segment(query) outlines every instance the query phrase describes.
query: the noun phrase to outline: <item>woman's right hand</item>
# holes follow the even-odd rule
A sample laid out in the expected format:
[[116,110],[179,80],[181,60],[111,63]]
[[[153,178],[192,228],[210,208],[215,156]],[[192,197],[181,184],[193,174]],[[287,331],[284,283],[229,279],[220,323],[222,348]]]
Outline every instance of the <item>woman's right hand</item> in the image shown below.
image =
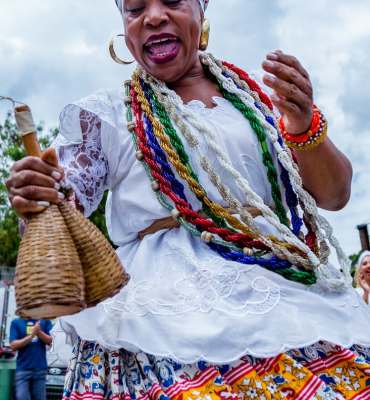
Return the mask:
[[34,213],[42,211],[51,203],[59,204],[65,196],[59,191],[60,186],[59,182],[63,179],[64,175],[63,169],[58,166],[56,154],[54,149],[47,149],[43,154],[42,159],[35,157],[26,157],[14,164],[9,177],[6,182],[6,184],[9,194],[9,199],[12,206],[19,216],[24,220],[28,220],[28,213]]

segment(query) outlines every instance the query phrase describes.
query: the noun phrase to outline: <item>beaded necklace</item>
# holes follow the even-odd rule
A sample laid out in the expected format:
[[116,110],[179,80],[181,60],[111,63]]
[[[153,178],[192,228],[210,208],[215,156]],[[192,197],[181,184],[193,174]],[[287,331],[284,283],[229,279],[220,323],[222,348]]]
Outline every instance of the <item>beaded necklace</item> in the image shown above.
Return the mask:
[[[303,220],[299,217],[297,210],[298,200],[298,196],[294,191],[290,180],[288,171],[279,160],[279,164],[282,170],[281,177],[282,182],[286,190],[286,200],[292,217],[293,233],[298,237],[303,221],[308,231],[305,239],[306,243],[316,255],[320,255],[320,260],[325,264],[327,263],[330,250],[327,246],[325,241],[320,241],[321,251],[319,251],[318,242],[315,232],[319,231],[312,216],[307,213],[304,203],[300,202],[301,207],[304,213]],[[256,101],[256,106],[262,111],[266,119],[275,129],[278,124],[275,115],[268,112],[273,110],[273,106],[269,98],[249,76],[247,73],[231,64],[225,62],[221,62],[215,59],[210,55],[213,61],[221,68],[224,75],[229,74],[239,88],[248,91],[252,89],[251,94]],[[292,157],[292,164],[298,170],[298,164],[293,149],[291,149]],[[283,147],[282,138],[278,130],[278,138],[279,144]]]
[[[297,251],[292,246],[286,243],[279,242],[275,237],[266,235],[265,240],[271,246],[269,247],[273,246],[275,253],[285,259],[284,253],[279,253],[280,249],[279,246],[288,248],[294,251]],[[241,224],[239,220],[229,215],[221,206],[212,204],[214,209],[215,213],[221,213],[217,215],[225,216],[230,221],[234,221],[235,225],[233,226],[245,232],[246,227]],[[133,82],[137,84],[134,85],[138,95],[139,101],[143,101],[142,88],[139,82],[138,78],[135,73],[133,76]],[[163,132],[157,132],[158,138],[159,136],[164,143],[162,147],[167,150],[170,146],[168,139],[163,135]],[[171,162],[177,169],[181,176],[181,172],[179,169],[179,160],[173,161],[175,157],[170,157]],[[144,110],[148,110],[148,103],[145,104],[145,99],[142,107]],[[188,180],[189,188],[194,191],[192,187],[193,182]],[[293,260],[298,263],[301,260],[297,257]],[[240,207],[241,211],[240,213],[244,212],[243,208]],[[169,156],[173,156],[172,149]],[[257,235],[261,236],[260,231]],[[212,233],[217,233],[216,231],[212,231]],[[263,240],[263,235],[260,239]],[[185,175],[182,176],[187,179]],[[278,246],[274,245],[275,242]],[[253,226],[255,224],[252,222]]]
[[[293,246],[289,243],[283,243],[275,237],[267,235],[263,235],[255,224],[252,218],[248,219],[248,215],[244,210],[241,204],[235,199],[230,196],[226,196],[225,193],[230,194],[230,190],[224,185],[222,183],[219,177],[215,178],[216,174],[212,171],[210,162],[206,162],[206,158],[201,153],[199,146],[195,147],[199,153],[200,164],[207,172],[212,183],[216,186],[224,200],[228,202],[232,208],[235,208],[240,215],[243,222],[247,224],[256,234],[260,235],[260,240],[270,247],[277,256],[282,259],[287,259],[296,265],[300,265],[308,269],[312,269],[312,267],[310,268],[309,260],[305,259],[297,249],[297,246]],[[249,196],[251,191],[248,182],[243,179],[242,183],[248,185],[247,189],[250,193],[246,192],[247,198],[253,206],[259,205],[261,209],[265,210],[265,214],[267,214],[266,209],[267,208],[270,215],[274,213],[268,207],[264,205],[263,200],[252,192],[255,197]],[[212,137],[210,143],[225,157],[227,162],[231,165],[231,162],[219,146],[215,143]],[[159,98],[166,108],[166,98],[160,94],[158,90],[154,89],[155,93]],[[184,136],[194,142],[193,138],[189,137],[190,133],[184,133]],[[171,113],[171,118],[176,119],[176,113]],[[290,232],[290,231],[285,225],[284,230]],[[187,117],[189,112],[185,109],[184,109]],[[238,171],[235,173],[240,175]]]
[[[224,77],[232,76],[238,88],[248,91],[252,90],[251,94],[255,100],[255,105],[263,114],[266,120],[276,129],[277,123],[275,115],[272,112],[273,106],[268,96],[262,92],[258,84],[251,79],[247,73],[231,64],[224,62],[220,62],[216,60],[210,55],[212,59],[222,70]],[[307,220],[312,219],[307,215],[304,205],[302,204],[304,215],[303,219],[299,217],[297,209],[298,203],[298,198],[292,187],[287,169],[278,161],[282,171],[280,177],[283,184],[286,190],[285,194],[288,207],[291,214],[292,222],[292,231],[297,237],[300,233],[300,230],[304,222],[308,232],[305,238],[305,242],[314,253],[318,256],[319,252],[318,242],[313,225]],[[323,243],[322,250],[323,262],[326,263],[330,251]],[[278,129],[278,142],[283,148],[283,141]],[[293,150],[292,153],[295,157]]]
[[[276,119],[273,113],[273,106],[268,96],[262,92],[259,86],[250,78],[248,74],[231,64],[224,62],[219,62],[212,57],[212,58],[221,69],[225,77],[232,77],[238,87],[244,90],[250,90],[255,102],[256,107],[262,112],[268,122],[276,129],[277,124]],[[303,221],[299,216],[297,211],[298,199],[290,181],[288,172],[283,165],[279,162],[280,167],[282,171],[280,177],[283,184],[286,190],[285,194],[288,207],[292,217],[293,233],[298,236],[303,223]],[[316,242],[317,240],[311,227],[308,227],[309,232],[313,233],[309,236],[309,241],[311,250],[316,247],[311,244]],[[278,131],[278,140],[281,146],[283,146],[283,141],[281,136]]]
[[[156,108],[157,113],[161,116],[160,120],[164,127],[170,127],[172,131],[172,135],[174,135],[175,139],[173,143],[175,147],[181,146],[181,151],[184,151],[181,140],[177,135],[176,131],[173,128],[161,104],[156,99],[154,94],[151,89],[145,88],[145,84],[141,78],[141,83],[144,90],[147,94],[147,97],[149,101],[154,103]],[[300,277],[298,273],[294,278],[289,278],[287,279],[300,280],[303,274],[303,280],[307,281],[307,277],[303,273]],[[229,258],[230,257],[219,249],[215,249],[225,258]],[[296,226],[296,230],[298,227],[298,233],[303,221],[298,217],[298,226]],[[292,200],[294,205],[296,205],[297,201],[296,195]],[[285,182],[286,186],[290,185],[289,178],[285,176],[288,180],[288,182]],[[286,277],[288,274],[288,270],[283,273]],[[238,259],[234,257],[234,261],[238,261]],[[312,283],[311,276],[309,282]],[[149,98],[149,93],[152,95]],[[186,160],[188,163],[188,156]],[[240,259],[240,256],[237,257]]]
[[[251,241],[248,230],[240,224],[238,219],[230,215],[225,211],[223,215],[243,230],[244,234],[230,232],[229,229],[219,228],[212,222],[208,220],[202,219],[198,213],[194,211],[190,205],[184,201],[180,201],[170,189],[170,183],[160,174],[160,170],[157,165],[153,163],[154,160],[150,148],[145,146],[148,142],[145,136],[145,130],[141,122],[137,126],[137,133],[139,140],[140,148],[144,155],[148,157],[147,162],[151,167],[153,177],[158,181],[160,189],[174,201],[177,209],[188,218],[186,219],[195,225],[199,225],[206,229],[211,233],[217,234],[224,239],[236,242],[240,242],[243,246],[248,247],[252,245],[256,247],[260,244]],[[217,205],[205,199],[205,193],[192,177],[189,179],[189,174],[186,168],[179,161],[178,155],[172,150],[170,141],[163,133],[162,125],[155,119],[142,89],[140,91],[138,86],[136,86],[139,92],[138,94],[133,90],[131,90],[131,95],[134,100],[133,104],[136,120],[142,120],[139,113],[140,107],[144,111],[149,114],[149,120],[156,125],[156,131],[155,135],[160,138],[162,148],[166,151],[169,158],[176,167],[177,171],[182,178],[187,178],[190,182],[189,188],[203,198],[212,209],[216,211]],[[140,85],[138,76],[134,74],[133,81]],[[136,99],[140,103],[135,110]],[[154,152],[157,149],[153,148]]]
[[[151,182],[159,203],[173,215],[181,224],[185,229],[193,235],[201,238],[207,243],[210,248],[218,252],[223,258],[243,264],[256,264],[281,275],[289,280],[299,282],[308,285],[315,283],[317,278],[314,271],[297,271],[290,269],[291,264],[280,260],[276,257],[272,257],[268,259],[264,259],[260,257],[260,253],[255,252],[253,257],[245,254],[245,250],[226,241],[217,239],[213,236],[208,236],[203,234],[208,232],[203,230],[201,226],[200,217],[194,222],[199,224],[195,226],[183,218],[181,214],[178,213],[176,208],[172,207],[165,198],[164,194],[166,194],[174,201],[177,206],[175,198],[169,189],[169,182],[161,178],[157,187],[155,177],[159,178],[157,171],[153,163],[154,158],[152,153],[146,146],[150,141],[144,139],[143,130],[145,130],[149,138],[151,127],[144,128],[141,115],[141,109],[137,99],[138,97],[134,90],[127,85],[126,90],[126,95],[131,94],[132,98],[132,108],[134,111],[136,122],[136,129],[131,130],[136,151],[141,153],[139,157]],[[127,120],[129,125],[132,121],[131,107],[128,106],[127,115]],[[162,164],[164,159],[161,159]]]
[[[318,214],[315,201],[310,194],[305,191],[302,185],[302,180],[299,174],[297,163],[293,159],[294,155],[284,147],[278,143],[278,139],[274,137],[273,132],[269,132],[269,138],[273,144],[278,154],[278,158],[281,163],[288,172],[294,189],[299,197],[300,205],[306,216],[305,223],[309,222],[312,227],[312,231],[317,235],[320,242],[320,261],[318,261],[313,252],[307,254],[312,264],[316,267],[322,278],[332,289],[337,291],[350,286],[352,280],[349,272],[350,268],[350,263],[333,234],[332,229],[327,221],[322,216]],[[148,75],[145,71],[141,71],[142,76],[146,76],[149,81],[155,83],[151,86],[155,92],[159,90],[165,95],[163,105],[168,98],[180,116],[170,114],[173,120],[186,117],[188,122],[195,126],[200,132],[208,130],[201,121],[200,121],[190,112],[184,108],[181,101],[176,94],[168,89],[163,83]],[[326,265],[330,251],[326,242],[327,241],[336,249],[338,260],[341,266],[341,272],[340,276],[332,277],[330,270]],[[208,132],[207,142],[215,151],[217,155],[220,151],[220,158],[225,156],[217,145],[217,143],[212,142],[212,132]],[[204,164],[200,158],[200,164],[204,170],[208,172]],[[272,223],[269,219],[269,216],[264,213],[267,220]],[[251,94],[255,97],[259,97],[254,93]],[[231,70],[229,75],[234,74]],[[224,159],[227,163],[227,158]],[[228,169],[228,164],[225,169]]]
[[280,189],[278,181],[278,176],[277,171],[273,163],[273,160],[266,141],[266,135],[261,126],[260,121],[249,107],[244,104],[236,95],[230,93],[224,89],[219,81],[219,86],[221,93],[225,99],[229,100],[233,104],[236,109],[238,109],[249,122],[252,128],[255,133],[263,151],[262,159],[263,163],[268,169],[267,176],[272,189],[272,197],[276,206],[276,213],[281,223],[287,226],[287,214],[282,202]]
[[[311,285],[316,279],[313,267],[317,270],[322,278],[334,288],[338,289],[348,286],[347,268],[343,268],[343,275],[340,279],[331,277],[325,267],[318,262],[311,250],[318,252],[318,245],[315,234],[318,233],[321,249],[327,249],[325,239],[335,245],[341,264],[345,266],[345,256],[336,240],[331,234],[329,225],[317,212],[308,195],[300,196],[300,203],[304,212],[304,221],[307,226],[306,244],[296,242],[287,236],[287,227],[286,211],[282,205],[276,170],[273,164],[266,141],[266,133],[276,149],[281,167],[281,180],[286,189],[286,199],[292,218],[292,232],[295,238],[299,235],[302,221],[297,212],[298,199],[297,194],[301,194],[303,190],[297,168],[292,156],[286,149],[279,136],[276,121],[271,111],[272,105],[268,98],[244,72],[228,64],[214,61],[208,56],[206,64],[219,81],[223,96],[231,101],[249,121],[257,135],[263,151],[263,162],[267,166],[278,218],[274,221],[274,225],[278,223],[286,243],[262,234],[254,223],[245,225],[225,211],[222,207],[211,202],[190,165],[189,158],[181,142],[167,115],[168,111],[191,146],[197,147],[197,141],[181,129],[185,124],[181,121],[184,110],[172,91],[164,90],[163,85],[141,70],[133,78],[134,84],[130,91],[137,129],[131,128],[136,149],[142,153],[143,162],[159,201],[191,233],[201,238],[224,258],[243,263],[255,263],[281,274],[287,278]],[[200,165],[209,174],[211,181],[228,200],[232,209],[239,212],[243,222],[250,222],[251,216],[240,210],[240,205],[233,199],[228,198],[227,188],[221,183],[219,178],[211,169],[205,157],[200,155]],[[183,191],[183,185],[175,177],[167,161],[166,157],[202,203],[202,208],[212,221],[200,217],[187,201]],[[282,260],[293,260],[294,264],[304,266],[308,271],[296,271],[290,268],[290,263]],[[252,249],[267,251],[271,249],[275,255],[271,259],[260,258],[263,254]],[[259,204],[261,211],[271,219],[271,211]],[[250,188],[236,176],[236,182],[250,192]],[[245,90],[245,85],[253,86],[254,91],[249,87],[248,96],[237,91]],[[164,195],[168,196],[174,203],[176,208],[169,205]],[[142,110],[145,121],[145,129],[141,119]],[[174,112],[179,111],[177,118],[172,117]],[[208,137],[214,149],[213,137]],[[327,258],[327,254],[320,255],[320,259]],[[224,73],[214,72],[216,67]],[[159,120],[154,117],[154,108]],[[214,234],[218,235],[222,240],[215,238]],[[163,102],[163,95],[168,98]],[[325,232],[320,231],[319,225]],[[234,228],[244,233],[239,233]]]
[[[327,263],[330,250],[324,240],[321,240],[320,245],[321,251],[319,251],[318,242],[315,232],[319,231],[312,215],[307,213],[304,202],[300,202],[304,215],[302,220],[297,213],[298,197],[293,188],[289,178],[289,173],[279,159],[279,163],[282,170],[281,177],[282,182],[286,190],[286,200],[292,217],[293,233],[298,236],[303,221],[308,231],[305,240],[307,244],[316,255],[320,255],[321,262],[325,264]],[[261,112],[265,115],[266,120],[275,128],[279,125],[274,114],[268,112],[273,110],[273,106],[269,98],[249,76],[247,73],[231,64],[226,62],[221,62],[217,60],[210,54],[209,55],[212,60],[222,71],[225,76],[231,76],[237,86],[246,91],[251,91],[251,95],[256,101],[256,106],[260,108]],[[292,165],[298,171],[298,164],[293,149],[291,149],[292,160]],[[278,130],[278,142],[283,148],[283,140]]]
[[[303,211],[303,221],[308,231],[305,238],[306,243],[316,255],[318,255],[322,264],[327,264],[330,250],[325,240],[326,239],[336,248],[338,259],[343,269],[343,274],[346,279],[347,283],[328,282],[336,288],[350,283],[349,270],[349,263],[340,246],[332,235],[332,230],[326,220],[321,217],[317,212],[314,201],[309,194],[302,191],[302,184],[299,178],[299,171],[297,159],[292,148],[287,154],[289,158],[282,161],[281,158],[286,155],[277,148],[279,163],[282,170],[281,178],[283,183],[286,188],[286,200],[292,215],[293,231],[296,235],[299,231],[298,226],[301,225],[301,220],[297,214],[295,204],[297,203],[298,197],[294,191],[291,183],[289,177],[293,176],[294,187],[296,188],[302,198],[299,203]],[[225,76],[231,76],[237,87],[249,92],[256,102],[256,106],[262,111],[265,116],[267,121],[274,127],[279,126],[277,119],[271,111],[273,107],[269,98],[264,94],[256,83],[250,79],[247,73],[231,64],[219,61],[210,54],[206,54],[222,71]],[[281,136],[277,128],[279,146],[284,147]],[[285,166],[287,162],[290,168],[289,173]],[[320,245],[319,247],[318,236],[320,240]],[[307,212],[309,208],[311,212]],[[296,221],[296,229],[294,222]]]
[[[254,258],[233,254],[228,250],[223,249],[219,246],[212,245],[211,247],[217,251],[225,258],[230,259],[243,263],[253,263],[263,265],[268,268],[272,270],[279,267],[282,268],[287,268],[291,265],[281,263],[277,258],[273,258],[269,260],[257,260]],[[314,273],[310,273],[304,272],[300,273],[290,269],[288,270],[281,270],[277,272],[284,276],[288,279],[306,283],[311,285],[316,279]],[[136,102],[136,98],[141,97],[141,100],[143,100],[143,96],[137,95],[131,91],[134,101],[133,106],[135,110],[137,107]],[[135,115],[138,121],[140,119],[140,115],[137,113]],[[145,110],[147,107],[146,103],[142,108]],[[139,123],[138,126],[141,127],[143,123]],[[140,131],[137,135],[141,136]],[[149,152],[145,151],[146,154],[150,154]],[[211,232],[217,233],[217,231],[213,231]]]
[[139,79],[144,92],[150,105],[151,110],[153,109],[152,104],[153,103],[160,122],[161,122],[165,131],[177,153],[181,162],[187,169],[191,178],[196,182],[196,187],[197,191],[193,190],[198,200],[202,202],[202,208],[206,215],[208,215],[219,228],[225,228],[235,232],[232,228],[228,227],[225,221],[225,218],[216,216],[212,211],[204,188],[200,187],[198,178],[192,169],[189,163],[189,157],[185,150],[181,140],[178,136],[167,116],[166,112],[162,105],[158,102],[150,87],[146,87],[143,79]]
[[[170,138],[171,142],[175,148],[183,164],[187,166],[188,170],[192,173],[192,177],[198,182],[199,182],[196,176],[191,169],[189,163],[189,159],[185,151],[181,140],[178,136],[171,123],[163,106],[158,101],[152,90],[141,79],[140,81],[143,89],[150,104],[153,102],[159,119],[163,126],[165,131]],[[286,193],[287,195],[287,201],[290,206],[293,218],[292,223],[297,236],[303,221],[297,216],[295,208],[298,201],[289,181],[289,178],[285,169],[283,169],[282,178],[285,185],[288,189]],[[264,139],[265,148],[268,153],[270,163],[272,164],[272,157],[268,149]],[[212,213],[205,213],[209,216],[217,223],[214,218],[218,218]],[[227,227],[223,222],[222,227]],[[275,186],[278,186],[277,182],[275,180]],[[284,208],[285,218],[286,220],[286,212]],[[182,153],[186,155],[181,158]],[[278,193],[280,196],[280,187]],[[277,176],[276,170],[275,173]],[[202,200],[198,197],[199,200]],[[205,211],[204,206],[203,209]]]

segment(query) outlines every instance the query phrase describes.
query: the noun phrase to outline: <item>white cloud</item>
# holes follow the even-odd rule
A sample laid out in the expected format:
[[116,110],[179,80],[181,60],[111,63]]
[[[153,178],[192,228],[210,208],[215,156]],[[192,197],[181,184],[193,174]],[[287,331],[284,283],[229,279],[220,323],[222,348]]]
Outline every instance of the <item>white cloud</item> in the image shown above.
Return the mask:
[[[344,210],[336,213],[324,213],[333,225],[344,248],[348,253],[358,252],[360,245],[356,225],[370,219],[370,117],[370,85],[367,73],[370,62],[370,25],[368,21],[370,14],[370,2],[362,0],[313,0],[309,1],[283,0],[249,1],[243,0],[211,0],[207,16],[211,21],[211,36],[210,49],[217,57],[231,62],[247,70],[259,68],[266,53],[279,48],[299,58],[312,77],[314,85],[316,102],[325,112],[330,124],[330,135],[341,150],[349,156],[353,164],[355,175],[352,200]],[[87,95],[100,87],[114,87],[123,83],[132,72],[133,66],[125,67],[115,64],[109,56],[108,45],[111,38],[122,31],[122,22],[113,0],[55,0],[47,2],[40,0],[2,0],[0,6],[0,94],[9,95],[31,105],[36,121],[45,120],[48,126],[57,125],[59,112],[65,104]],[[124,58],[130,59],[130,55],[124,49],[123,43],[118,40],[116,45],[118,53]],[[0,121],[10,105],[0,102]]]

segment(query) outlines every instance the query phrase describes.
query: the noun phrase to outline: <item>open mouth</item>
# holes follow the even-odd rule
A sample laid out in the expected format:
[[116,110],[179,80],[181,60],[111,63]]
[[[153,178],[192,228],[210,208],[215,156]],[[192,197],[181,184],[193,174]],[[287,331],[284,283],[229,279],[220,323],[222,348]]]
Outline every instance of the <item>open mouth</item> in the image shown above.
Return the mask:
[[155,57],[164,57],[170,54],[175,51],[179,43],[179,39],[175,37],[170,37],[172,38],[165,38],[148,42],[144,44],[144,49],[150,54]]

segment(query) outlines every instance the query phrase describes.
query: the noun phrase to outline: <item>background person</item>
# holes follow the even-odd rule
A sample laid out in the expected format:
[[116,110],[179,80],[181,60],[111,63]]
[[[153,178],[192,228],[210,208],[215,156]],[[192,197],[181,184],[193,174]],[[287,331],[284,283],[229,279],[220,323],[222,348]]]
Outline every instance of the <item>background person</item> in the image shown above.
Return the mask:
[[370,282],[370,251],[366,250],[361,255],[358,261],[358,268],[355,275],[356,289],[368,306],[369,304]]
[[15,400],[46,400],[46,374],[47,370],[46,349],[46,345],[51,345],[52,341],[50,334],[52,328],[52,324],[50,320],[26,320],[18,318],[12,321],[10,329],[10,342],[12,351],[18,351],[17,360],[17,366],[14,385]]

